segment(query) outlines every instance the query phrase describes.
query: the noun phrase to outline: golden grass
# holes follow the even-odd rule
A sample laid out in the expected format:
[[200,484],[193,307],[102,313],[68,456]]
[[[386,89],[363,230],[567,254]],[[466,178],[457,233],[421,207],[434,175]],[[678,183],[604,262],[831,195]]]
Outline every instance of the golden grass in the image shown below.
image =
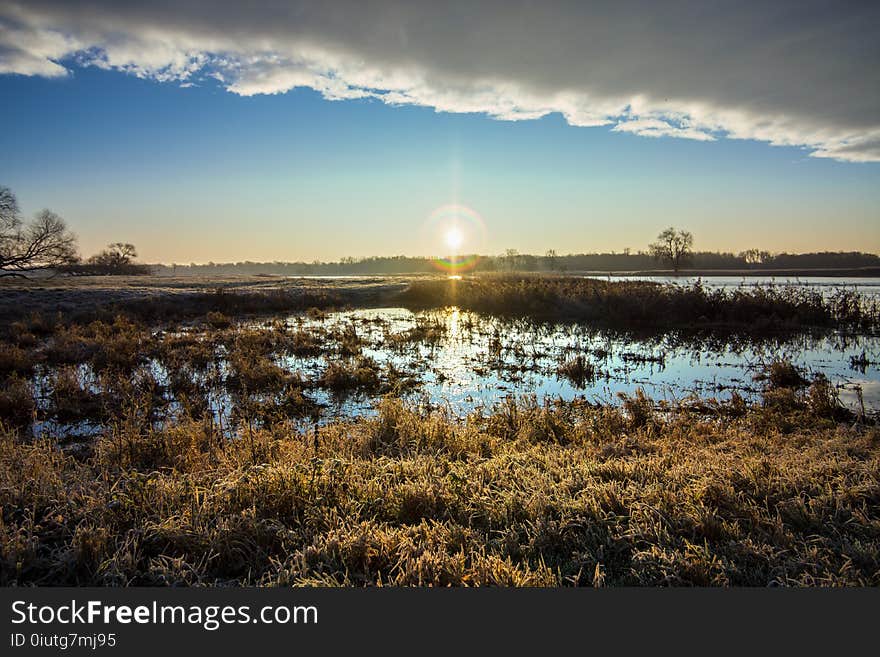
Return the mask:
[[708,288],[698,283],[688,286],[672,286],[639,280],[613,282],[579,277],[507,274],[474,276],[460,280],[425,279],[413,281],[398,297],[398,302],[413,308],[456,306],[463,309],[499,315],[542,319],[586,321],[599,325],[628,328],[727,328],[754,334],[806,328],[849,328],[871,331],[880,327],[880,308],[875,300],[863,298],[858,293],[842,288],[825,297],[814,290],[789,286],[747,287],[729,290]]
[[728,403],[689,400],[675,408],[660,408],[643,395],[625,399],[620,407],[576,403],[542,404],[528,398],[508,402],[491,415],[457,419],[438,411],[426,415],[391,398],[380,403],[378,415],[301,432],[281,420],[232,440],[220,436],[208,422],[183,418],[159,431],[132,420],[119,422],[75,458],[50,440],[24,440],[7,430],[0,437],[0,560],[2,584],[133,585],[138,584],[423,585],[880,585],[880,434],[875,427],[838,422],[824,415],[816,392],[787,391],[787,403],[748,407],[740,398]]

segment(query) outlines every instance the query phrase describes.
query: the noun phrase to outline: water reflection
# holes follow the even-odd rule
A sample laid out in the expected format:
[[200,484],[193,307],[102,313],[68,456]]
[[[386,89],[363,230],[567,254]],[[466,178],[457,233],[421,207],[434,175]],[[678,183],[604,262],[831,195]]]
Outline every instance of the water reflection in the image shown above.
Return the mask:
[[[233,428],[237,410],[250,403],[236,384],[231,345],[249,331],[272,337],[269,343],[292,345],[295,337],[306,337],[298,349],[283,346],[264,354],[296,383],[248,394],[255,400],[281,408],[292,384],[299,403],[292,417],[307,424],[372,413],[378,396],[392,394],[426,406],[445,406],[458,415],[492,407],[510,395],[533,394],[539,398],[584,399],[594,402],[618,403],[618,393],[634,394],[639,387],[657,400],[675,401],[692,394],[704,397],[727,398],[734,392],[755,400],[762,389],[755,377],[774,359],[789,359],[809,377],[822,373],[839,390],[841,401],[854,410],[880,411],[880,337],[838,333],[798,334],[757,339],[732,333],[671,331],[663,333],[601,329],[583,324],[552,324],[482,315],[455,308],[416,312],[398,307],[296,315],[247,325],[225,334],[206,334],[197,326],[180,332],[210,341],[213,356],[203,369],[151,359],[142,375],[154,380],[172,414],[187,403],[201,397],[207,417],[222,431]],[[57,380],[58,369],[41,368],[32,380],[43,419],[34,425],[35,434],[56,429],[65,418],[50,413],[53,380]],[[327,370],[341,365],[346,368],[368,367],[375,385],[336,388],[326,382]],[[85,394],[102,395],[100,376],[86,363],[71,370]],[[103,430],[100,424],[88,419],[64,427],[65,434],[87,436]]]
[[[506,395],[525,393],[568,399],[579,397],[611,403],[620,391],[632,395],[639,386],[657,398],[675,399],[687,394],[726,397],[733,390],[752,396],[760,390],[753,377],[775,358],[787,358],[811,376],[822,373],[841,389],[844,401],[853,402],[857,385],[861,387],[866,407],[880,409],[880,338],[869,336],[834,334],[818,335],[802,334],[758,340],[734,334],[670,332],[664,333],[638,333],[599,329],[580,324],[543,324],[521,319],[507,320],[450,308],[440,311],[412,312],[401,307],[332,313],[321,319],[293,317],[286,321],[304,330],[339,332],[354,329],[363,345],[363,353],[381,365],[410,373],[421,385],[413,395],[423,395],[436,403],[449,403],[460,412],[490,406]],[[588,381],[574,381],[559,372],[561,365],[581,355],[596,371]],[[288,357],[282,360],[284,367],[316,376],[326,364],[326,355],[309,358]],[[368,412],[369,398],[341,405],[340,412]],[[405,339],[418,334],[425,339]]]

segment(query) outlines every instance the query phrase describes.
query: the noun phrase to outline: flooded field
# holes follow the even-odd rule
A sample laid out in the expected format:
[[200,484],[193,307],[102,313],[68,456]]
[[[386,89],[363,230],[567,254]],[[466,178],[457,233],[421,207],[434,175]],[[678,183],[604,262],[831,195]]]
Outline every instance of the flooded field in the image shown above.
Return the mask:
[[[581,397],[594,402],[613,402],[619,393],[634,394],[639,387],[656,399],[676,400],[688,395],[728,397],[732,390],[749,397],[761,389],[760,375],[773,360],[787,360],[802,370],[807,379],[822,374],[840,390],[842,400],[856,405],[860,388],[866,409],[880,409],[880,338],[849,335],[814,336],[800,335],[784,339],[756,340],[693,335],[675,332],[643,336],[573,324],[541,324],[525,320],[511,321],[450,308],[442,311],[412,312],[401,307],[332,313],[318,320],[302,316],[287,318],[285,325],[299,330],[326,331],[331,335],[356,335],[365,358],[412,378],[413,388],[404,395],[423,398],[433,404],[448,404],[459,414],[487,407],[514,393],[566,399]],[[323,356],[307,358],[287,357],[278,362],[283,368],[318,378],[331,359]],[[349,403],[335,412],[365,412],[370,404]],[[332,394],[321,400],[333,407]]]
[[[734,393],[755,402],[764,389],[764,374],[774,361],[794,364],[806,383],[821,375],[830,382],[843,405],[858,413],[880,411],[880,337],[832,333],[760,338],[678,331],[638,333],[601,329],[581,323],[551,323],[501,318],[452,308],[416,312],[400,307],[295,314],[215,329],[201,325],[153,333],[145,351],[150,356],[132,372],[132,379],[152,387],[166,410],[177,412],[197,396],[219,425],[231,428],[256,404],[261,418],[268,407],[307,425],[375,414],[378,400],[391,395],[426,409],[441,407],[458,418],[477,411],[490,413],[508,397],[533,396],[540,402],[582,400],[597,404],[616,404],[640,389],[657,402],[676,402],[690,396],[726,400]],[[39,408],[46,417],[33,425],[37,434],[46,431],[84,437],[103,429],[94,417],[67,422],[56,406],[64,390],[74,389],[82,397],[107,395],[106,377],[87,362],[69,366],[39,368],[32,379]],[[180,348],[198,349],[197,358],[181,361]]]
[[616,282],[639,280],[683,287],[688,287],[698,283],[708,289],[753,289],[759,287],[793,287],[827,294],[842,290],[854,291],[867,298],[880,299],[880,277],[840,277],[806,276],[802,277],[786,276],[725,276],[721,275],[707,276],[664,276],[636,275],[624,276],[616,275],[602,276],[594,275],[587,278]]

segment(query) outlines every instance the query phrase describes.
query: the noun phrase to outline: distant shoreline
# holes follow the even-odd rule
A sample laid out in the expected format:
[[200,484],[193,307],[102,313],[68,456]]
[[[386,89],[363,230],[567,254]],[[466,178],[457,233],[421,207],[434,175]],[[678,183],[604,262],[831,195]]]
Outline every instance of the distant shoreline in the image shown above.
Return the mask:
[[597,271],[581,271],[559,272],[570,275],[611,276],[693,277],[767,277],[788,278],[797,277],[801,278],[812,277],[851,277],[880,278],[880,267],[866,267],[862,268],[797,269],[746,269],[730,270],[708,269],[684,269],[677,272],[670,270]]
[[[716,269],[705,268],[683,269],[678,272],[660,269],[571,269],[563,270],[543,269],[512,269],[480,270],[473,272],[461,272],[466,275],[549,275],[564,276],[676,277],[685,278],[702,277],[706,278],[719,277],[756,278],[762,277],[785,278],[831,277],[838,278],[880,278],[880,266],[843,268],[808,268]],[[248,271],[240,271],[223,269],[213,272],[200,269],[192,271],[182,268],[173,269],[166,267],[150,265],[153,269],[153,276],[180,278],[214,276],[237,278],[266,278],[293,279],[300,278],[313,279],[335,278],[418,277],[443,275],[441,271],[408,270],[392,271],[285,272],[261,271],[257,266]]]
[[[139,286],[150,279],[171,280],[227,281],[256,280],[335,279],[340,280],[414,278],[427,278],[443,276],[443,272],[431,271],[308,273],[284,273],[253,271],[221,271],[214,273],[199,271],[189,271],[184,268],[175,270],[152,265],[145,265],[154,269],[151,274],[136,276],[58,276],[50,272],[31,272],[27,278],[0,278],[4,288],[47,282],[64,285],[63,281],[78,281],[82,284],[127,281],[137,281]],[[524,275],[574,277],[590,276],[600,278],[609,277],[696,278],[777,278],[781,279],[802,278],[880,278],[880,267],[863,267],[859,268],[724,269],[684,269],[679,271],[651,269],[639,270],[608,270],[584,269],[559,271],[544,269],[527,270],[523,269],[468,272],[462,272],[467,276],[493,276]]]
[[[466,272],[467,276],[545,275],[579,277],[583,276],[598,277],[615,277],[700,278],[724,277],[731,278],[880,278],[880,267],[869,268],[805,269],[721,270],[700,269],[675,271],[671,270],[575,270],[563,271],[541,270],[515,270]],[[251,276],[259,278],[349,279],[399,277],[437,277],[440,272],[394,272],[390,273],[290,274],[241,274],[241,276]]]

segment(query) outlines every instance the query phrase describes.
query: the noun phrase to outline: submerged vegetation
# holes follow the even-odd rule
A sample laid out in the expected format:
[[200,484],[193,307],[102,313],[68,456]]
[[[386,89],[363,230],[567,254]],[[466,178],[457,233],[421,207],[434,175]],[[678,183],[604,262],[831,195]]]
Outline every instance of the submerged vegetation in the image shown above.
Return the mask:
[[[314,290],[299,298],[277,290],[255,299],[229,291],[200,297],[191,307],[172,297],[122,310],[94,315],[31,315],[6,323],[0,349],[0,585],[139,585],[867,585],[880,585],[880,435],[872,412],[843,405],[832,382],[779,356],[748,376],[754,394],[728,389],[723,396],[683,394],[672,400],[652,399],[642,388],[605,401],[508,394],[491,406],[462,408],[420,392],[428,363],[452,340],[478,344],[467,366],[507,384],[539,370],[580,390],[610,375],[612,355],[626,366],[665,367],[665,353],[639,351],[625,342],[590,342],[572,330],[554,352],[543,339],[552,333],[527,317],[675,326],[725,327],[737,318],[772,328],[876,329],[877,309],[857,298],[778,291],[717,295],[701,288],[674,291],[643,283],[612,284],[574,279],[504,277],[413,282],[404,296],[408,304],[434,308],[455,301],[459,308],[518,315],[500,324],[457,309],[419,314],[402,328],[375,314],[330,316],[334,296]],[[873,350],[850,357],[854,369],[872,367]],[[345,403],[350,397],[372,409],[356,414]],[[726,344],[709,331],[708,349]]]

